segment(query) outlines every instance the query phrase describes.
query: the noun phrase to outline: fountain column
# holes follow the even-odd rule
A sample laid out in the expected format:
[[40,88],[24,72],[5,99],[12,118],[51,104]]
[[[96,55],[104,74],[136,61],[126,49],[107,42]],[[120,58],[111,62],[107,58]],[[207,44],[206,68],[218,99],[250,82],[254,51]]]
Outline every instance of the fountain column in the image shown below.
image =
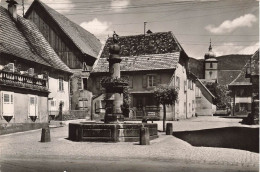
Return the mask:
[[[121,106],[123,102],[122,97],[122,92],[119,91],[124,88],[123,87],[123,86],[119,84],[120,85],[114,85],[114,87],[109,86],[111,87],[106,88],[106,90],[107,98],[111,96],[113,100],[106,100],[106,107],[110,107],[110,110],[106,109],[105,118],[105,123],[116,123],[121,122],[123,121],[123,117],[121,109]],[[109,65],[109,72],[111,80],[114,81],[117,79],[120,79],[120,63],[122,60],[119,55],[121,47],[118,44],[118,36],[115,32],[113,35],[113,44],[110,46],[109,51],[110,54],[108,59]],[[114,91],[108,91],[109,89]]]

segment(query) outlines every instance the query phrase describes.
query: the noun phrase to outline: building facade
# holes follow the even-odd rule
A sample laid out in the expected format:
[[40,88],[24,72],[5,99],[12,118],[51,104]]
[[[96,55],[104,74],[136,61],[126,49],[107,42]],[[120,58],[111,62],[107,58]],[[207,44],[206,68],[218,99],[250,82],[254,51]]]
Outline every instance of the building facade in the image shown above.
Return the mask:
[[[90,103],[91,93],[87,91],[87,87],[89,74],[101,48],[101,44],[99,40],[92,34],[87,31],[50,7],[39,0],[34,0],[34,1],[26,12],[25,17],[34,23],[38,28],[42,34],[52,47],[63,62],[73,71],[73,75],[69,79],[69,83],[64,84],[69,84],[70,90],[70,102],[64,103],[73,110],[85,109]],[[59,101],[53,100],[52,100],[54,104],[58,104]],[[61,97],[62,101],[66,101],[66,97]]]
[[[147,116],[156,116],[162,119],[162,108],[154,99],[153,94],[155,87],[161,85],[171,85],[178,89],[179,97],[178,101],[172,106],[167,106],[166,113],[167,120],[183,119],[191,117],[195,115],[195,84],[192,79],[188,78],[187,69],[188,56],[187,55],[171,32],[162,32],[160,33],[151,33],[144,35],[123,36],[119,38],[119,44],[121,47],[120,55],[122,59],[121,66],[121,75],[129,80],[130,104],[130,114],[127,118],[134,118],[141,119]],[[110,37],[106,43],[97,63],[90,75],[89,85],[88,89],[93,93],[93,106],[92,113],[96,116],[104,114],[105,110],[104,109],[105,105],[103,101],[104,96],[102,91],[103,89],[100,84],[102,78],[108,74],[108,63],[106,58],[109,56],[108,50],[112,40]]]
[[229,89],[231,92],[232,102],[233,104],[232,115],[236,116],[243,115],[241,116],[246,116],[250,113],[252,112],[252,102],[255,100],[259,99],[259,50],[257,50],[248,61],[239,74],[236,79],[229,84]]
[[[63,90],[70,90],[66,84],[71,73],[70,69],[61,61],[37,28],[33,23],[21,17],[16,14],[16,1],[12,1],[8,6],[8,10],[0,6],[1,20],[3,27],[1,27],[0,52],[0,76],[1,104],[0,108],[1,118],[0,122],[1,126],[1,134],[40,128],[48,125],[48,111],[49,105],[48,100],[50,95],[59,96],[69,97],[69,94],[64,92],[59,95],[55,95],[59,90],[50,86],[54,84],[60,85],[63,84]],[[55,76],[56,74],[62,77],[62,81]]]

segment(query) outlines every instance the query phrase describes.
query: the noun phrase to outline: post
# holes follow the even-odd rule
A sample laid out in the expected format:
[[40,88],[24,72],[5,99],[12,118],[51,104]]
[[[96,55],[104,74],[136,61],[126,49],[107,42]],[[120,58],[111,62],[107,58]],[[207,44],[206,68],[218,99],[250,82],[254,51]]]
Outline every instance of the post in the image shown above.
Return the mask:
[[140,130],[140,145],[150,145],[150,141],[149,128],[145,127],[141,127]]
[[42,142],[50,142],[51,141],[50,136],[50,131],[49,127],[45,128],[42,128],[41,141]]
[[163,104],[163,132],[165,132],[165,128],[166,116],[166,106],[167,105]]
[[172,123],[167,123],[166,126],[166,135],[172,135],[173,130],[173,126]]
[[144,22],[144,36],[146,33],[146,23],[148,22]]

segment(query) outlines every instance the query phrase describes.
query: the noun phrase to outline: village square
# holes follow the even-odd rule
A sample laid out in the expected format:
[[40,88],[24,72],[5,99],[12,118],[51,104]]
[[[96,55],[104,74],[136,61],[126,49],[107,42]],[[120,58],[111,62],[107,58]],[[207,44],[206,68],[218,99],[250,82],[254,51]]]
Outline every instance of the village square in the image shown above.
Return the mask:
[[259,171],[259,2],[254,0],[238,1],[231,0],[215,1],[175,1],[163,0],[159,2],[151,0],[114,0],[98,1],[66,0],[62,1],[42,0],[1,0],[0,13],[0,167],[0,172],[13,171],[161,171]]

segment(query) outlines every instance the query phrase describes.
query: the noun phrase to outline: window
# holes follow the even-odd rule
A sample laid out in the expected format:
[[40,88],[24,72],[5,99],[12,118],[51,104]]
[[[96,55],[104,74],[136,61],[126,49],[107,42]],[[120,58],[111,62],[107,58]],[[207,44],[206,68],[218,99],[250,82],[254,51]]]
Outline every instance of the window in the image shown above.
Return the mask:
[[193,81],[190,81],[191,84],[190,89],[193,90]]
[[2,115],[5,116],[14,116],[14,94],[11,92],[2,92],[2,106],[1,104],[2,108]]
[[61,75],[59,78],[59,91],[64,91],[64,79]]
[[187,109],[186,105],[187,106],[185,101],[184,104],[184,114],[186,114],[186,107]]
[[176,85],[175,83],[176,88],[180,88],[180,79],[177,75],[176,80]]
[[49,107],[50,111],[57,111],[56,102],[56,100],[50,100],[50,109]]
[[[148,75],[143,75],[143,77],[142,84],[143,88],[151,88],[158,85],[158,83],[159,85],[161,81],[159,80],[161,80],[160,75],[154,74],[146,74]],[[132,75],[131,80],[133,77]]]
[[210,62],[210,68],[213,68],[213,64],[214,63]]
[[77,81],[78,85],[78,89],[81,90],[82,88],[82,78],[80,76],[78,79],[78,83]]
[[195,96],[197,97],[201,97],[201,92],[199,88],[197,86],[195,89]]
[[82,78],[83,82],[83,89],[86,90],[87,90],[87,78]]
[[196,101],[192,100],[192,111],[194,111],[195,107],[195,102]]
[[155,81],[155,76],[153,75],[148,75],[147,79],[148,77],[148,87],[151,87],[156,86]]
[[28,117],[31,116],[37,116],[38,118],[38,101],[37,96],[33,95],[29,95],[29,100],[28,105],[29,103],[28,107],[29,105],[28,110]]

